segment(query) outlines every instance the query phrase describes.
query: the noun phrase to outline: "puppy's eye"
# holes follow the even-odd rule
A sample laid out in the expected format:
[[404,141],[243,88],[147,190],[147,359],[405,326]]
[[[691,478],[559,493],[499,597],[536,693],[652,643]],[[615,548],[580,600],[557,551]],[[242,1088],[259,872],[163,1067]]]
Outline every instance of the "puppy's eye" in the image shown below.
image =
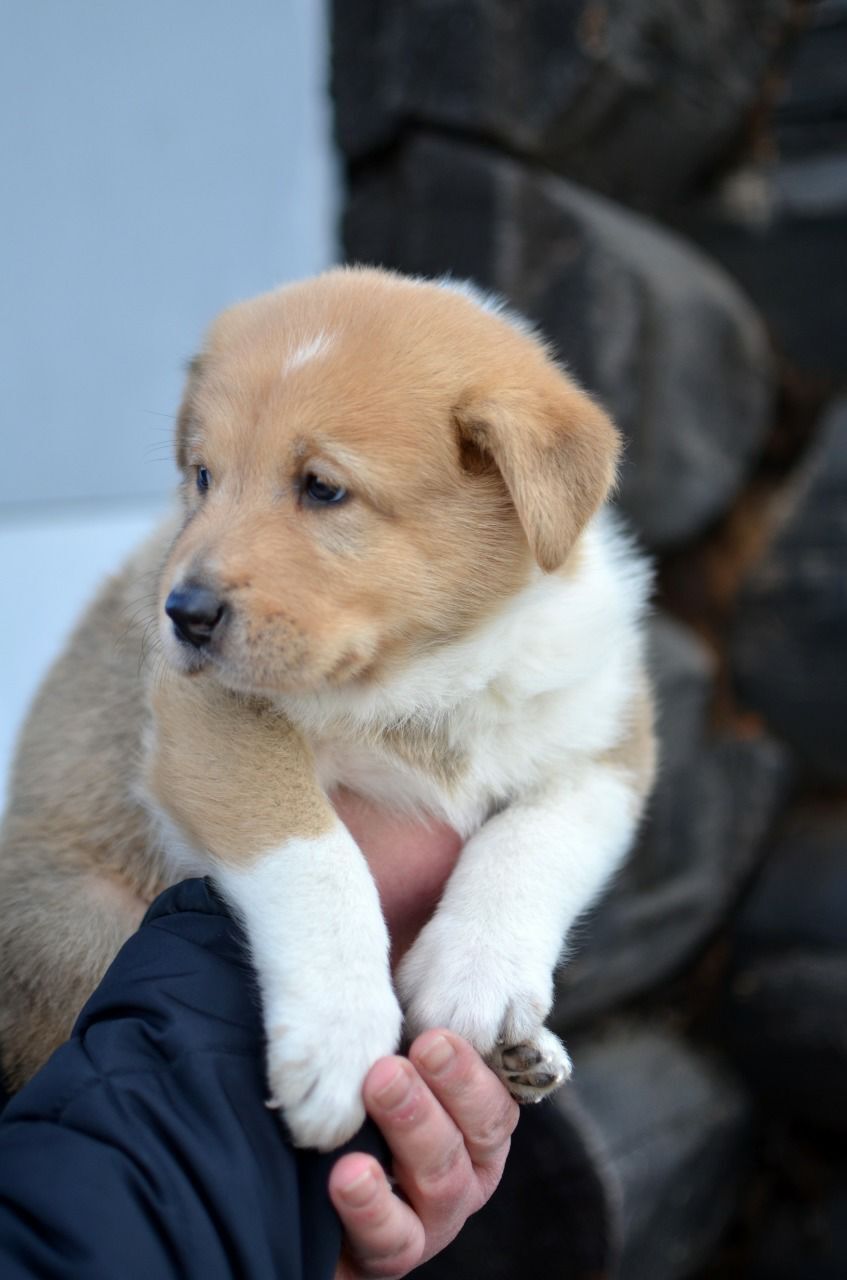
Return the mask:
[[204,466],[198,466],[196,470],[196,484],[198,491],[205,492],[210,488],[211,482],[211,475],[208,469]]
[[321,480],[317,475],[310,473],[303,478],[302,493],[312,502],[322,505],[339,504],[349,495],[346,489]]

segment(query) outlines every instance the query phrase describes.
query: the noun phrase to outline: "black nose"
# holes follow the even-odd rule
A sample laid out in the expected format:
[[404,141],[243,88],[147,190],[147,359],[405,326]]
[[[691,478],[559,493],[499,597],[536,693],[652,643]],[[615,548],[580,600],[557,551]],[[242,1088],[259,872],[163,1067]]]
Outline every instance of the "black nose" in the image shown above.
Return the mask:
[[165,603],[165,611],[172,620],[179,638],[199,649],[207,644],[224,613],[225,606],[213,590],[201,585],[188,583],[171,591]]

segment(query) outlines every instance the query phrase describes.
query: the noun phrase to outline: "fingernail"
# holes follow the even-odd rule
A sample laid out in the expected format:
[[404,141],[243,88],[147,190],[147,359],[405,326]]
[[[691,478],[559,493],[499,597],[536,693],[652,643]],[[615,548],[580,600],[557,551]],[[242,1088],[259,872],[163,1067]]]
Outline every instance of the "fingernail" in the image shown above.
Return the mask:
[[388,1110],[397,1108],[407,1101],[413,1087],[412,1082],[402,1066],[398,1066],[386,1083],[374,1091],[374,1097],[384,1109]]
[[376,1181],[372,1168],[366,1168],[345,1182],[343,1180],[339,1186],[340,1193],[348,1203],[355,1207],[361,1207],[368,1203],[374,1194],[376,1187]]
[[436,1074],[444,1070],[455,1057],[456,1053],[454,1046],[442,1035],[437,1035],[422,1052],[415,1055],[429,1073]]

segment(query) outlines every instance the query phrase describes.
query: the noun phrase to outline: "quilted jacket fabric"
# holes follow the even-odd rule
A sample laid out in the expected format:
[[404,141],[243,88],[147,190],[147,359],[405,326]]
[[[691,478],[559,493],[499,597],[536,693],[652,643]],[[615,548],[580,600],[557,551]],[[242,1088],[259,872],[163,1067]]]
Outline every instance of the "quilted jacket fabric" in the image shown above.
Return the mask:
[[[151,907],[140,930],[125,945],[80,1016],[71,1038],[6,1108],[0,1121],[0,1275],[5,1280],[72,1280],[200,1280],[322,1280],[333,1275],[340,1247],[340,1227],[325,1190],[334,1156],[298,1151],[287,1142],[279,1117],[265,1106],[262,1033],[258,998],[240,931],[208,882],[193,879],[165,892]],[[377,1132],[368,1125],[352,1146],[380,1153]]]

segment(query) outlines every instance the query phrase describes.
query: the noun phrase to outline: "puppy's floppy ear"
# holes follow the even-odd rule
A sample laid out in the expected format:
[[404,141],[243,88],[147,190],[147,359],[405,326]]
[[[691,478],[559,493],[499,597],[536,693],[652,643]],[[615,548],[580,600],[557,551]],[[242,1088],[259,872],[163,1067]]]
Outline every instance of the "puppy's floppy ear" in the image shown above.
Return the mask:
[[205,360],[201,353],[191,358],[186,365],[187,379],[176,421],[175,436],[175,450],[177,466],[183,470],[187,462],[188,446],[194,419],[196,393]]
[[492,387],[467,395],[454,411],[461,442],[492,458],[504,480],[534,556],[543,570],[551,572],[563,564],[582,529],[608,495],[615,480],[621,437],[609,418],[584,391],[557,369],[549,365],[542,378],[524,386]]

